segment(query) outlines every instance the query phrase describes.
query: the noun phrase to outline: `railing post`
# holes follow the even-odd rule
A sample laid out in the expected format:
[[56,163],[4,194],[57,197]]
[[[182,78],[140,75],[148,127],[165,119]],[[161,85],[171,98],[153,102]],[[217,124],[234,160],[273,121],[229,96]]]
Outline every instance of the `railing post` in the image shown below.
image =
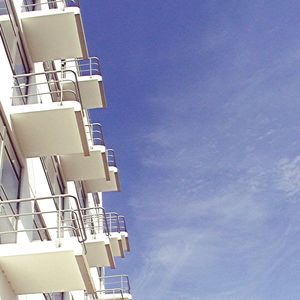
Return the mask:
[[110,227],[109,228],[111,233],[112,231],[112,215],[110,213]]
[[123,280],[123,276],[121,276],[121,291],[124,291],[124,285]]
[[62,0],[63,5],[63,9],[64,11],[67,6],[67,0]]
[[61,208],[62,210],[61,204],[62,206],[61,200],[61,196],[59,196],[58,199],[58,203],[57,220],[57,247],[61,247]]
[[94,75],[92,73],[92,58],[89,58],[90,74],[90,76]]
[[[61,61],[61,78],[64,79],[65,77],[66,61],[67,60],[63,59]],[[64,105],[63,104],[63,79],[60,85],[60,105]]]

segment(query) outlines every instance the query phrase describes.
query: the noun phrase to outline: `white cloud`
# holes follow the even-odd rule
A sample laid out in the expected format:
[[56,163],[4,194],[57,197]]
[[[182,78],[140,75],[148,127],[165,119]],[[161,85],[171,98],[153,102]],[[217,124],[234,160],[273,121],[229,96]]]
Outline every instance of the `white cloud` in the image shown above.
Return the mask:
[[292,159],[284,158],[286,159],[281,159],[278,163],[278,189],[279,189],[285,192],[288,196],[292,196],[299,195],[300,191],[300,156],[295,157],[297,158]]

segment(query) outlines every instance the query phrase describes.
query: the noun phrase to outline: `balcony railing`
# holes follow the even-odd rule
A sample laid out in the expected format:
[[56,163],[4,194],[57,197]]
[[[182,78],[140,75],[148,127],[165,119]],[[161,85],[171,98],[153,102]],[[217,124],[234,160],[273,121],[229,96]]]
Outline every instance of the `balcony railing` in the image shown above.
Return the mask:
[[121,215],[119,215],[120,231],[125,232],[127,232],[127,228],[126,224],[125,217]]
[[[69,233],[68,237],[75,236],[79,243],[84,243],[87,239],[85,227],[79,202],[77,198],[71,195],[66,194],[56,195],[44,197],[28,198],[12,200],[8,200],[1,202],[0,206],[5,208],[6,205],[13,204],[21,205],[26,203],[32,205],[33,209],[31,212],[25,212],[8,215],[9,214],[0,215],[0,220],[4,220],[14,218],[18,220],[27,220],[28,217],[34,222],[30,225],[36,224],[30,228],[17,226],[16,228],[7,230],[0,230],[0,236],[11,234],[24,233],[39,233],[45,231],[49,237],[51,232],[55,234],[58,242],[57,245],[60,246],[63,239],[66,238],[66,233]],[[52,201],[54,209],[45,211],[41,211],[40,206],[47,201]],[[51,219],[51,224],[47,223],[49,216]],[[63,208],[67,206],[70,208]],[[35,225],[40,224],[40,226]]]
[[118,214],[119,213],[113,212],[108,212],[110,213],[106,213],[106,216],[109,227],[110,232],[119,232],[117,233],[123,232],[127,232],[126,224],[125,221],[125,217]]
[[[46,100],[52,100],[52,102],[59,102],[63,105],[63,101],[76,101],[82,104],[76,73],[70,70],[64,71],[52,71],[33,73],[16,75],[14,76],[15,82],[13,88],[12,105],[19,105],[33,103],[42,103]],[[74,80],[63,77],[68,73],[71,73]],[[63,87],[68,85],[68,89]],[[61,78],[58,77],[59,74]]]
[[130,286],[129,279],[127,275],[114,275],[110,276],[99,277],[100,282],[100,286],[103,286],[104,288],[98,291],[97,290],[97,294],[122,294],[120,295],[126,294],[130,294]]
[[100,66],[100,62],[98,57],[90,57],[87,59],[79,59],[69,60],[65,61],[64,59],[61,63],[62,64],[62,68],[70,69],[74,71],[79,75],[77,76],[90,76],[97,75],[102,76],[102,74]]
[[71,7],[80,7],[80,3],[79,0],[46,0],[36,3],[34,2],[36,1],[23,0],[23,3],[21,7],[23,12],[24,11],[41,10],[43,9],[43,6],[48,8],[49,9],[53,9]]
[[104,146],[105,146],[103,131],[102,126],[100,123],[93,123],[86,125],[87,130],[88,128],[87,134],[88,132],[89,140],[92,142],[93,146],[99,145]]
[[83,214],[83,219],[84,227],[86,231],[87,232],[95,237],[96,237],[97,234],[105,233],[108,237],[109,236],[111,231],[110,230],[109,224],[107,219],[107,215],[105,212],[104,208],[100,207],[96,207],[94,208],[81,208],[82,216]]
[[115,156],[114,150],[112,149],[107,149],[107,155],[108,165],[113,167],[117,167]]

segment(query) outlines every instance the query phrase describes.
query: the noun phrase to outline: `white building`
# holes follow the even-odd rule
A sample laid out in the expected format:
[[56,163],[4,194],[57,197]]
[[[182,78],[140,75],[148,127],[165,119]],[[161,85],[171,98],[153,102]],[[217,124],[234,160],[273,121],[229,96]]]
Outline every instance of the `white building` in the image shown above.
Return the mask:
[[1,140],[0,161],[0,300],[30,300],[51,299],[56,300],[119,299],[132,300],[128,279],[126,275],[105,276],[105,268],[116,268],[115,257],[124,257],[129,248],[128,236],[124,217],[112,212],[106,212],[102,206],[102,196],[104,192],[120,191],[118,171],[113,150],[108,149],[104,143],[101,124],[91,124],[88,109],[93,108],[103,109],[107,106],[98,57],[89,57],[78,0],[0,0],[0,136]]

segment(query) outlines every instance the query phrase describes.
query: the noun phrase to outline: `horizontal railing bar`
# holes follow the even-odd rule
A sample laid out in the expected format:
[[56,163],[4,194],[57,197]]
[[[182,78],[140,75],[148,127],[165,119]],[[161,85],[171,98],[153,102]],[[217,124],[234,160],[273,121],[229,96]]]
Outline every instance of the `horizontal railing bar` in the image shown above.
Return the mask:
[[[0,232],[0,235],[4,234],[8,234],[24,232],[29,232],[43,230],[58,230],[58,227],[37,227],[39,228],[22,229]],[[63,229],[72,229],[73,231],[77,231],[78,229],[78,227],[68,226],[63,226],[59,228],[61,229],[59,230],[67,231]]]

